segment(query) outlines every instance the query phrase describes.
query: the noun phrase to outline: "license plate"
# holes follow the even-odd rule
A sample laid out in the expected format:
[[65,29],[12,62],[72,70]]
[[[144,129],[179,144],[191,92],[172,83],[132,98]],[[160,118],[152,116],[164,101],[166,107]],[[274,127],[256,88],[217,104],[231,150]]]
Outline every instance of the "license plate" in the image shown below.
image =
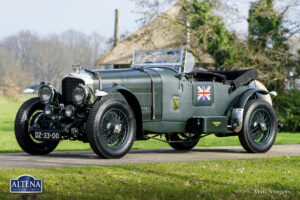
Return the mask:
[[34,138],[37,140],[60,140],[61,136],[60,133],[52,132],[35,132],[34,134]]

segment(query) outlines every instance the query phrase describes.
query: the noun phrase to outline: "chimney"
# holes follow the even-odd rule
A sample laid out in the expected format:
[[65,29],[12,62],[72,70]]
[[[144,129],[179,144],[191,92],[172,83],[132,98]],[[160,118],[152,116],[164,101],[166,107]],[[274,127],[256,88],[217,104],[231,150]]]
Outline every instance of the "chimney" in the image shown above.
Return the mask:
[[185,47],[188,49],[190,49],[190,23],[188,17],[185,17],[186,32],[186,34]]
[[115,9],[115,20],[114,35],[114,47],[116,46],[119,41],[119,10],[117,9]]

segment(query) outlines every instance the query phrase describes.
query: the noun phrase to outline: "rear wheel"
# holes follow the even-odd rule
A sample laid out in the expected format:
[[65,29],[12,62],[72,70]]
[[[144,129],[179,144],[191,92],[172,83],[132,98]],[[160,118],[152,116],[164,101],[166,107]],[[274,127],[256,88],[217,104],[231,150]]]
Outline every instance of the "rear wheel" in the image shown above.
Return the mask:
[[18,143],[21,148],[26,152],[33,155],[43,155],[47,154],[51,152],[55,149],[59,142],[60,141],[39,141],[35,140],[29,132],[29,130],[30,126],[38,122],[36,121],[40,118],[39,116],[43,115],[43,103],[42,105],[39,98],[32,98],[25,102],[21,107],[18,112],[16,116],[15,123],[15,135]]
[[241,144],[246,151],[250,153],[260,153],[267,152],[271,148],[274,143],[278,130],[276,113],[271,105],[267,102],[263,100],[250,100],[246,105],[244,112],[244,122],[242,131],[239,134],[239,139]]
[[89,115],[88,122],[88,127],[87,131],[88,139],[93,150],[99,157],[104,158],[119,158],[124,156],[131,148],[133,144],[135,138],[136,132],[136,123],[135,116],[133,112],[127,103],[119,100],[113,99],[107,99],[109,100],[101,101],[97,102],[93,107]]
[[199,140],[200,139],[198,135],[194,134],[186,133],[172,133],[174,134],[166,135],[167,142],[169,138],[169,140],[168,144],[173,148],[177,150],[189,150],[196,146]]

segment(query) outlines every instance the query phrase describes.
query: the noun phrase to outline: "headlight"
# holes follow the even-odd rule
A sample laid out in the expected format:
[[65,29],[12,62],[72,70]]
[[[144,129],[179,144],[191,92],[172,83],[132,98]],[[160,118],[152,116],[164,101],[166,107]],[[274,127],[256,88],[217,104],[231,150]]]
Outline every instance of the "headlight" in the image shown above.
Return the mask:
[[47,104],[51,102],[52,102],[52,101],[54,97],[55,92],[53,87],[51,85],[45,84],[46,85],[42,85],[39,90],[39,96],[42,102],[42,103]]
[[85,104],[90,100],[90,96],[91,96],[88,88],[85,86],[81,84],[79,84],[73,91],[72,97],[73,99],[73,103],[76,105],[80,105]]

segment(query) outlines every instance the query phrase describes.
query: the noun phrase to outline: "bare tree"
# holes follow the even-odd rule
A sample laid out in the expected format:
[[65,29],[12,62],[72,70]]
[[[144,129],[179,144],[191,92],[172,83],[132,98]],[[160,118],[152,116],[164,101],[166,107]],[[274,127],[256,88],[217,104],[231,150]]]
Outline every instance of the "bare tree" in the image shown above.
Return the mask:
[[25,73],[22,73],[20,66],[16,60],[12,57],[6,49],[0,46],[0,69],[1,73],[0,78],[0,94],[1,94],[13,99],[11,100],[18,100],[17,96],[18,92],[20,92],[21,88],[20,86],[28,83],[28,79],[26,79],[26,77]]
[[[72,70],[71,65],[78,61],[83,65],[89,67],[94,67],[97,60],[106,49],[106,42],[105,38],[98,34],[94,33],[87,35],[78,31],[70,30],[59,35],[55,34],[43,37],[28,31],[22,31],[16,35],[5,38],[0,42],[0,69],[2,72],[0,75],[0,81],[6,79],[8,83],[13,82],[20,86],[18,91],[28,85],[37,83],[41,80],[50,83],[59,88],[60,88],[61,80],[65,74],[67,72]],[[8,80],[7,76],[10,76],[11,80]]]
[[133,12],[140,14],[141,17],[137,20],[137,23],[140,25],[138,26],[143,26],[148,23],[154,19],[162,13],[168,8],[169,8],[177,2],[177,0],[129,0],[133,2],[134,2],[136,6],[134,11]]

